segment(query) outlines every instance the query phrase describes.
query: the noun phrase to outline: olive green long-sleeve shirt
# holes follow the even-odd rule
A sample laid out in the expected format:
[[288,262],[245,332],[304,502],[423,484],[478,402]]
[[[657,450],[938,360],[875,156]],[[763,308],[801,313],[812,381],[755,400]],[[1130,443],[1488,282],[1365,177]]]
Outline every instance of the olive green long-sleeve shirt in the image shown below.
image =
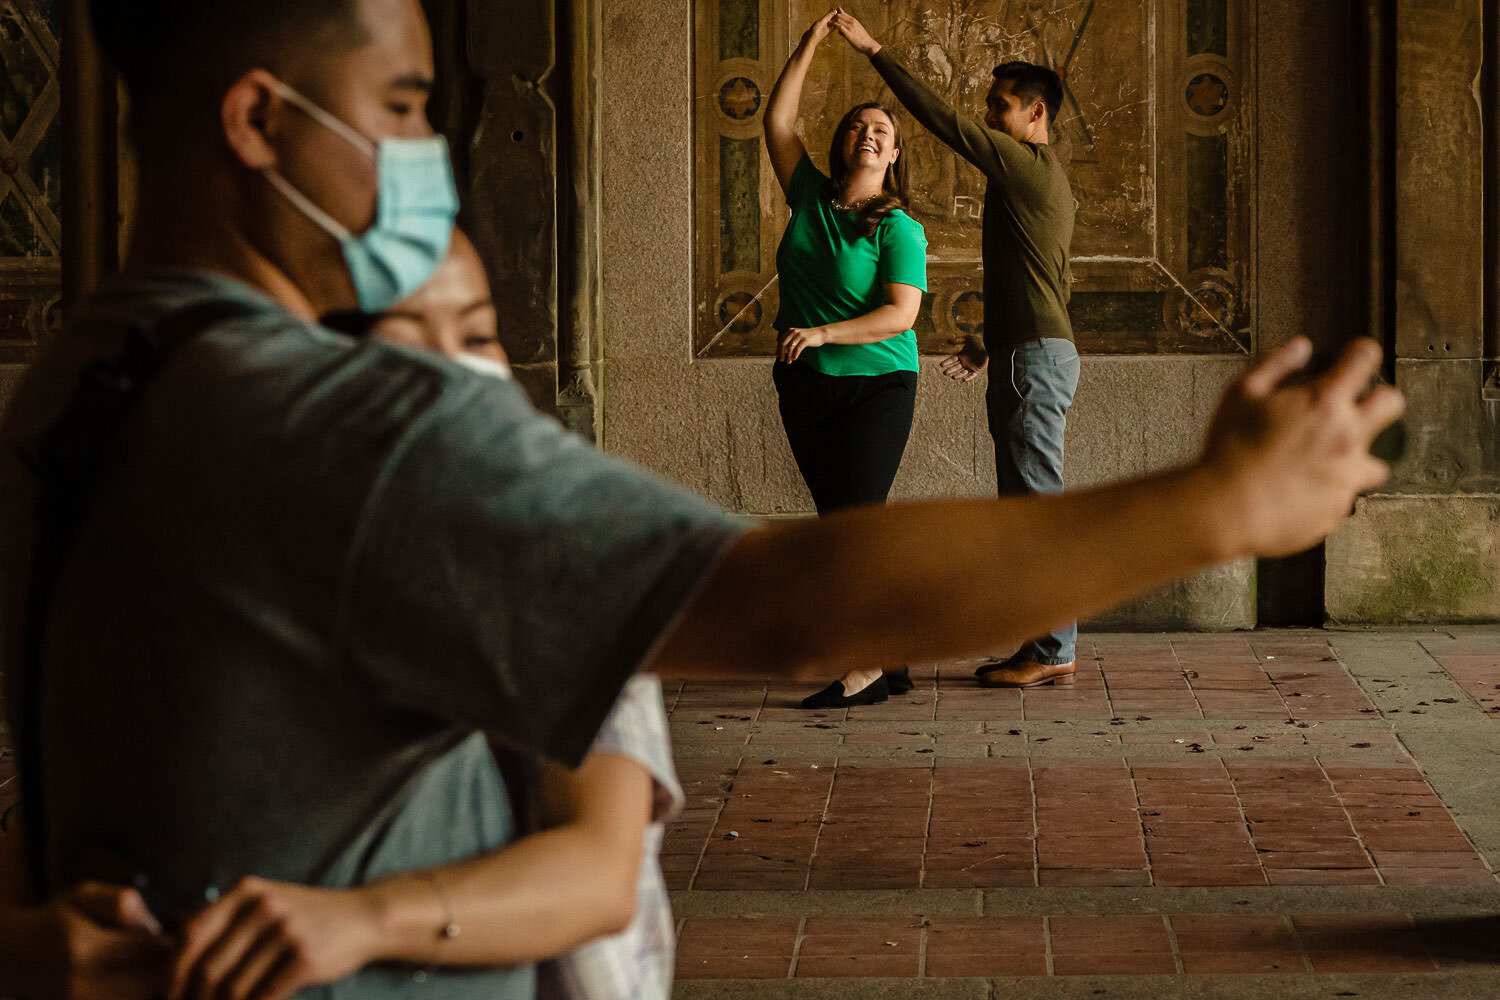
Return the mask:
[[870,61],[912,116],[953,150],[984,173],[987,180],[982,239],[985,344],[990,353],[1038,337],[1074,339],[1067,308],[1071,282],[1069,251],[1074,226],[1076,204],[1063,166],[1049,145],[1019,142],[1003,132],[989,129],[978,118],[956,112],[881,48]]

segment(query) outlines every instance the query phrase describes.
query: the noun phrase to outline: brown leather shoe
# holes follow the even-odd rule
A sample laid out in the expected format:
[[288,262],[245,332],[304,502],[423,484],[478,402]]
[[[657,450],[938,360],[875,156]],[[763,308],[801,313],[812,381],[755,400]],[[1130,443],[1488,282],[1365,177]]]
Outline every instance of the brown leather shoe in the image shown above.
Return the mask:
[[992,688],[1026,688],[1044,685],[1065,686],[1073,685],[1075,678],[1075,663],[1071,661],[1061,664],[1044,664],[1012,658],[982,669],[978,676],[980,686]]

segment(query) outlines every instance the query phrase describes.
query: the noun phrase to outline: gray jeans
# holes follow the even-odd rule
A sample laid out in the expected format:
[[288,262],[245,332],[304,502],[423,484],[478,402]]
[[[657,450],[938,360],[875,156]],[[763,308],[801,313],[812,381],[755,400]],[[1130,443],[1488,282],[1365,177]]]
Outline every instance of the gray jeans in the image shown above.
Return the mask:
[[[1065,339],[1049,338],[1026,342],[990,358],[987,397],[988,424],[995,446],[998,493],[1002,496],[1035,493],[1057,493],[1063,490],[1064,433],[1067,413],[1077,388],[1081,363],[1074,344]],[[1073,661],[1077,623],[1070,623],[1023,645],[1016,656],[1043,665]],[[1024,586],[1024,573],[1017,576]]]

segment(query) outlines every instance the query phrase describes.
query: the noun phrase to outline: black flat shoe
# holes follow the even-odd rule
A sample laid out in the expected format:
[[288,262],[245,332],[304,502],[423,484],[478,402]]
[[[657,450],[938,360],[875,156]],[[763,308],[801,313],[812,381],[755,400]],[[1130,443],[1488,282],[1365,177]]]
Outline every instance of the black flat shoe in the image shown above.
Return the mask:
[[884,674],[875,681],[851,695],[845,695],[842,680],[836,680],[822,690],[802,700],[801,707],[805,709],[821,709],[842,708],[887,702],[889,695],[889,687]]
[[891,696],[903,695],[913,690],[915,685],[910,675],[909,667],[903,667],[898,670],[885,672],[884,676]]

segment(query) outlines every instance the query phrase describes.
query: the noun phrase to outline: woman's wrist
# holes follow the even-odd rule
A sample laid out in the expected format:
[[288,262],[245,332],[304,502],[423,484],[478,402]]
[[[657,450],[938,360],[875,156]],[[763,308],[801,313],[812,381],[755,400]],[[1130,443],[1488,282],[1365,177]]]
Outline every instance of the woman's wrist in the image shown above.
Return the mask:
[[396,878],[349,890],[368,917],[372,954],[369,961],[408,961],[408,954],[412,951],[406,938],[410,937],[412,921],[408,912],[410,908],[406,900],[407,894],[400,885],[402,879]]
[[373,954],[369,961],[389,961],[423,965],[433,964],[439,956],[443,926],[453,919],[444,902],[425,878],[409,873],[368,885],[351,891],[357,894],[369,921]]

